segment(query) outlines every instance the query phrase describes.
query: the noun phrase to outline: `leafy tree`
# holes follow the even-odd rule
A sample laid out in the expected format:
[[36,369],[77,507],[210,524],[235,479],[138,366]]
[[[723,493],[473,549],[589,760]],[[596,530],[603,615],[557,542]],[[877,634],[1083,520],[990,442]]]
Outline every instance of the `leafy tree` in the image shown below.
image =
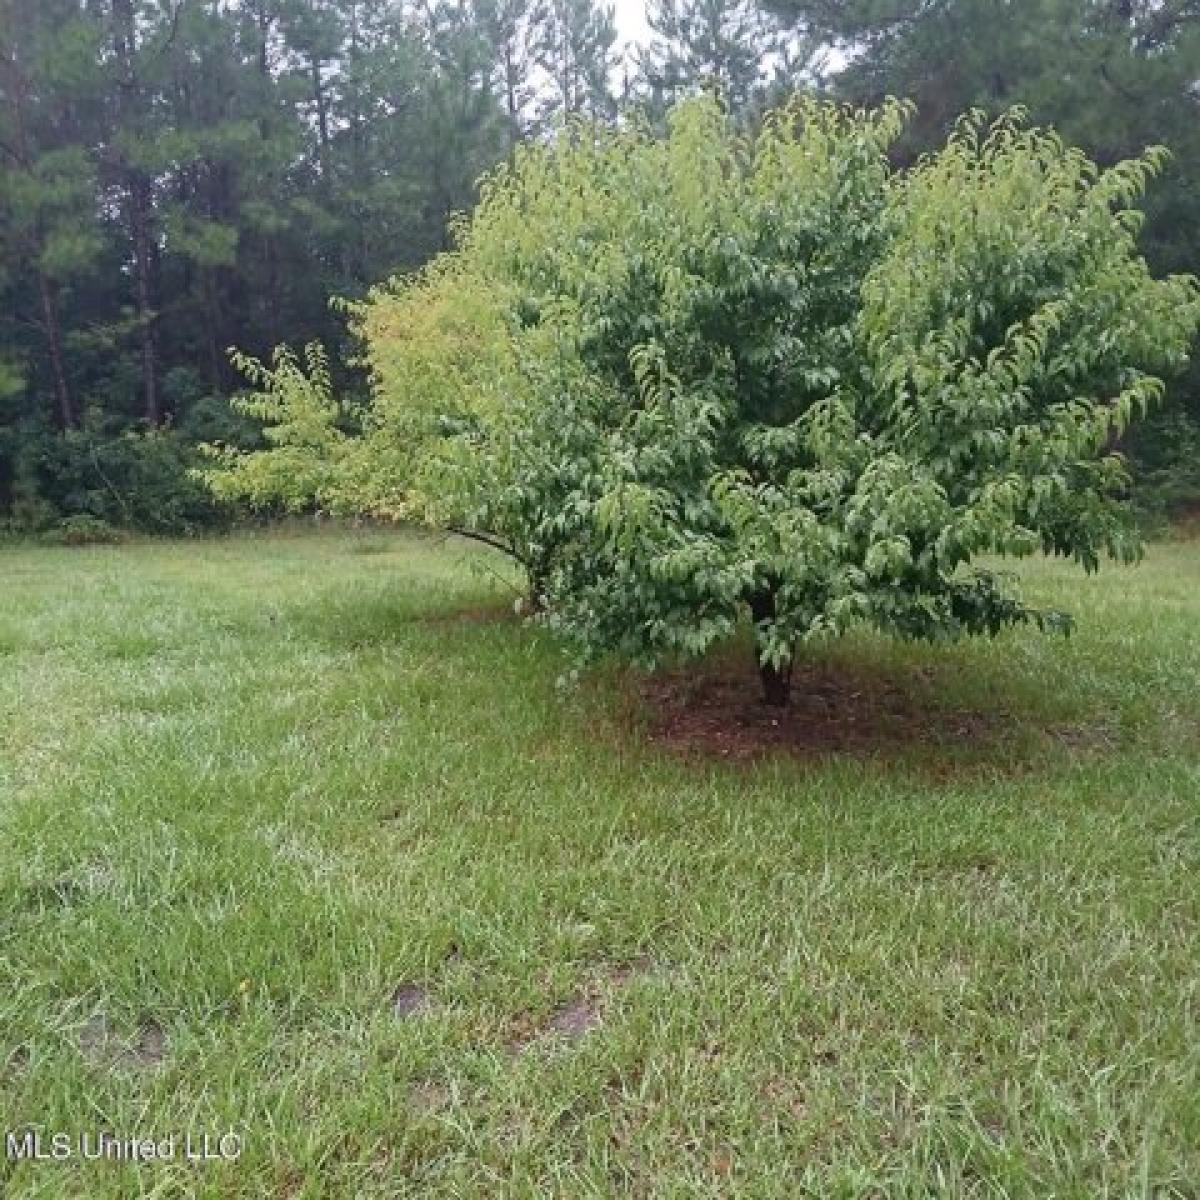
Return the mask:
[[[1200,271],[1200,6],[1193,0],[1023,0],[1019,5],[996,0],[945,0],[936,4],[906,4],[888,0],[766,0],[766,7],[788,21],[843,46],[849,61],[832,82],[837,95],[854,103],[874,103],[887,94],[911,96],[919,111],[896,152],[906,161],[940,143],[960,112],[977,105],[995,114],[1017,103],[1027,107],[1034,122],[1050,124],[1105,166],[1134,155],[1147,144],[1164,144],[1172,154],[1146,204],[1147,219],[1139,242],[1155,270]],[[1175,437],[1177,424],[1168,407],[1124,442],[1143,467],[1163,477],[1163,458],[1175,456],[1178,478],[1196,477],[1197,463],[1187,457],[1196,439]],[[1194,369],[1170,387],[1200,432],[1200,370]]]
[[[1093,571],[1104,554],[1130,561],[1139,547],[1121,502],[1127,474],[1109,443],[1161,394],[1160,372],[1179,368],[1200,318],[1200,287],[1192,277],[1154,278],[1136,249],[1138,196],[1164,157],[1157,150],[1102,170],[1050,132],[1024,128],[1015,114],[989,128],[979,114],[962,119],[948,144],[903,173],[888,164],[908,110],[894,101],[868,113],[798,100],[768,115],[759,134],[746,137],[711,98],[679,106],[664,140],[643,129],[574,125],[551,144],[527,146],[491,177],[455,251],[415,278],[376,291],[356,313],[378,392],[347,436],[327,399],[313,416],[311,390],[275,411],[280,451],[318,464],[288,474],[318,479],[324,502],[453,525],[510,549],[528,568],[551,623],[589,654],[614,650],[644,661],[700,653],[750,615],[766,700],[786,704],[796,646],[862,622],[903,636],[929,638],[991,633],[1021,621],[1061,627],[1067,618],[1026,607],[1008,577],[972,563],[982,554],[1060,553]],[[271,456],[234,460],[226,488],[264,478]]]

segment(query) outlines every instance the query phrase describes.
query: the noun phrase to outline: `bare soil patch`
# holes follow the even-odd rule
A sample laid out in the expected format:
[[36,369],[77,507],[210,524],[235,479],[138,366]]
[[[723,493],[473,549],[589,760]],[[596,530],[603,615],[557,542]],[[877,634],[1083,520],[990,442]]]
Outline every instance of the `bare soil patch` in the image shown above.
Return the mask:
[[142,1021],[131,1038],[123,1036],[102,1013],[97,1013],[88,1020],[79,1034],[79,1046],[85,1057],[95,1065],[131,1069],[149,1069],[159,1066],[164,1059],[166,1039],[163,1029],[154,1021]]
[[719,661],[689,669],[633,677],[633,705],[651,740],[686,755],[740,761],[778,753],[802,758],[843,757],[890,760],[932,748],[943,763],[1000,760],[1011,770],[1021,764],[1013,748],[1032,739],[1076,750],[1091,750],[1109,744],[1104,730],[1076,724],[1040,722],[999,697],[994,707],[946,704],[936,668],[924,666],[902,673],[841,662],[797,664],[793,675],[791,705],[784,710],[762,702],[759,680],[754,670]]
[[397,1018],[404,1019],[417,1015],[427,1010],[431,1004],[431,997],[425,988],[417,984],[408,983],[400,985],[394,990],[391,1000],[391,1007],[394,1014]]
[[576,1042],[603,1024],[607,1008],[616,992],[627,986],[636,978],[654,970],[656,965],[649,957],[641,956],[635,959],[600,965],[578,991],[554,1009],[546,1019],[539,1023],[528,1013],[521,1014],[514,1023],[508,1049],[518,1055],[540,1041]]
[[447,1107],[452,1097],[451,1089],[445,1083],[434,1080],[426,1080],[414,1084],[409,1093],[410,1106],[416,1111],[427,1113],[439,1111]]
[[598,1006],[585,997],[580,996],[559,1007],[551,1016],[545,1027],[547,1032],[562,1035],[571,1040],[579,1038],[600,1024],[601,1018]]

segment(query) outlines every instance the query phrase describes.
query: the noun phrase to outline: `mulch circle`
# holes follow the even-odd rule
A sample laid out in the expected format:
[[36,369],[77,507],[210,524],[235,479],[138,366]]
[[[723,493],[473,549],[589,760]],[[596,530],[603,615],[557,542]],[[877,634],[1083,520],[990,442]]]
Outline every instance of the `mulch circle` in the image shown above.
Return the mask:
[[856,664],[798,664],[793,672],[791,702],[787,709],[765,705],[756,673],[723,664],[707,664],[690,671],[670,671],[635,679],[636,706],[652,741],[689,754],[743,761],[774,752],[809,758],[833,755],[870,758],[897,755],[913,749],[993,749],[1023,725],[1021,719],[1005,709],[947,708],[936,701],[937,681],[934,669],[920,666],[907,675],[877,673]]

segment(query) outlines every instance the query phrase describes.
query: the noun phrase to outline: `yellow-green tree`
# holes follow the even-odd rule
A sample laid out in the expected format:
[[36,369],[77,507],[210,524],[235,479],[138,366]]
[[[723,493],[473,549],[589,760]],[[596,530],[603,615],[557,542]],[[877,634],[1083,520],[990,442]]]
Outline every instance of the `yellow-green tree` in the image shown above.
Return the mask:
[[[454,251],[419,276],[376,292],[355,313],[376,390],[352,437],[331,433],[323,444],[327,504],[425,519],[498,542],[526,564],[549,623],[589,653],[616,651],[643,660],[698,654],[750,617],[767,701],[785,704],[797,644],[865,623],[903,636],[930,638],[993,632],[1022,621],[1061,627],[1067,618],[1027,608],[1010,578],[972,564],[982,554],[1060,553],[1093,570],[1103,555],[1132,560],[1139,543],[1121,501],[1127,475],[1110,442],[1159,397],[1162,372],[1180,367],[1200,317],[1200,289],[1192,277],[1154,278],[1136,249],[1137,198],[1162,159],[1156,150],[1103,171],[1048,131],[1024,128],[1016,113],[992,126],[970,115],[941,150],[900,173],[887,160],[908,111],[896,102],[869,113],[798,100],[769,114],[759,134],[744,136],[711,98],[678,107],[664,139],[645,129],[573,125],[552,143],[527,147],[489,179]],[[226,488],[264,472],[279,448],[234,462]]]

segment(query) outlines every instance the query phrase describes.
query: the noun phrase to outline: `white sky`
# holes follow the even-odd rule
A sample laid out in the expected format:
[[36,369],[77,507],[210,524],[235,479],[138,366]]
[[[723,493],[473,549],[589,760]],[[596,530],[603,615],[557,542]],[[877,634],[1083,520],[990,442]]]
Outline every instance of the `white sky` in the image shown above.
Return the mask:
[[[644,0],[608,0],[613,5],[618,38],[618,49],[627,56],[629,48],[634,45],[645,45],[650,35],[646,14],[647,5]],[[850,57],[843,48],[828,47],[825,52],[826,56],[821,66],[823,71],[838,71]]]
[[646,21],[646,4],[641,0],[611,0],[614,6],[619,45],[623,49],[631,43],[643,43],[648,39],[649,31]]

